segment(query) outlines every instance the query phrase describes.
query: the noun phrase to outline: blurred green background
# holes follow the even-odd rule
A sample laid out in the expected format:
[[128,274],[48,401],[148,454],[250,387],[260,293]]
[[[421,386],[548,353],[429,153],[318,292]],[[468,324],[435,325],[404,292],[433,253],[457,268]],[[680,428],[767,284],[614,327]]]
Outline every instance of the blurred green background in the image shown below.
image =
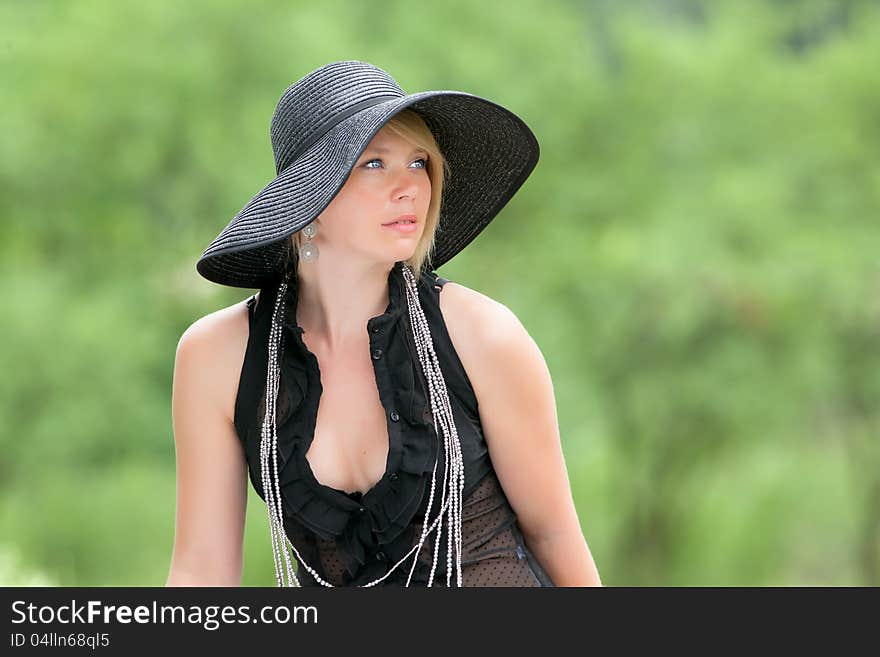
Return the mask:
[[[176,480],[170,390],[177,340],[194,320],[251,294],[207,282],[194,265],[207,244],[275,173],[267,127],[280,93],[296,79],[330,60],[363,58],[388,70],[406,90],[457,89],[494,99],[525,118],[542,144],[541,162],[523,188],[471,247],[440,272],[505,304],[517,314],[543,351],[554,379],[562,440],[583,531],[605,585],[880,585],[880,2],[810,1],[747,2],[534,0],[513,2],[126,2],[0,1],[0,191],[3,370],[0,387],[0,585],[165,585],[173,543]],[[275,585],[265,508],[249,486],[244,585]]]

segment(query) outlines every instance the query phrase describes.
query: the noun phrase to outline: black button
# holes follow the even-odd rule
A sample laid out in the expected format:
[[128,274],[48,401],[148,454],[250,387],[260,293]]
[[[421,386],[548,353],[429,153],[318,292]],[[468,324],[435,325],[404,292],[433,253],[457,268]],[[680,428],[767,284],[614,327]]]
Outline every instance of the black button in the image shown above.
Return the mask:
[[393,481],[398,479],[398,474],[395,472],[394,472],[389,475],[389,479]]
[[372,331],[375,335],[375,333],[379,333],[380,329],[378,326],[374,326],[372,329]]
[[382,355],[382,350],[377,348],[373,350],[372,354],[372,358],[378,360]]
[[362,506],[357,510],[360,512],[365,512],[366,508]]
[[386,556],[384,552],[383,551],[379,551],[376,555],[377,560],[385,560]]
[[399,414],[394,410],[393,409],[390,413],[390,417],[393,422],[397,422],[399,419]]

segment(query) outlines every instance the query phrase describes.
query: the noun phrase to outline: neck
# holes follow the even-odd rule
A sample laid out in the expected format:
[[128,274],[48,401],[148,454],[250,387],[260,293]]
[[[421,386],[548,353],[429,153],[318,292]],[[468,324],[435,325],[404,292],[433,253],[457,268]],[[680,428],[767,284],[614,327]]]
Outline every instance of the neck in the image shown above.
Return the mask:
[[324,350],[337,351],[360,343],[367,334],[367,323],[369,319],[384,314],[389,307],[391,302],[394,268],[399,267],[400,263],[393,264],[333,261],[322,253],[320,258],[313,262],[298,262],[297,267],[296,300],[296,324],[301,327],[312,345],[321,345]]

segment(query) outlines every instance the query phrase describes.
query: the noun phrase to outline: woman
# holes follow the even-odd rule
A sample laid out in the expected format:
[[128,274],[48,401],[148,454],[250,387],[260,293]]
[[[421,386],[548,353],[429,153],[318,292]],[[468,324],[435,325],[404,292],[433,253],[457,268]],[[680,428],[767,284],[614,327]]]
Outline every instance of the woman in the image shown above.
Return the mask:
[[320,67],[289,87],[279,101],[270,126],[277,176],[247,204],[209,246],[196,266],[200,274],[218,284],[261,289],[246,301],[208,315],[187,328],[177,348],[172,410],[179,472],[175,545],[167,585],[239,585],[247,474],[267,509],[278,586],[288,585],[553,586],[600,585],[598,574],[580,528],[561,451],[551,379],[541,353],[514,315],[498,302],[439,276],[434,270],[464,248],[493,218],[528,177],[538,160],[538,143],[520,118],[494,103],[463,92],[433,91],[407,95],[386,71],[364,62],[343,60]]

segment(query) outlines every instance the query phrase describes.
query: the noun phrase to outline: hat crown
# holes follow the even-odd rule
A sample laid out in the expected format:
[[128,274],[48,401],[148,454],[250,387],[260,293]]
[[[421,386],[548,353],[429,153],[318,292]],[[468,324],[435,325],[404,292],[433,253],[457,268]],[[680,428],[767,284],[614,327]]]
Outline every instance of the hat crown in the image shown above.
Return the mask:
[[355,112],[374,104],[407,95],[390,74],[375,65],[357,60],[345,60],[330,63],[314,70],[287,88],[279,99],[270,124],[270,133],[277,174],[286,168],[332,127]]

